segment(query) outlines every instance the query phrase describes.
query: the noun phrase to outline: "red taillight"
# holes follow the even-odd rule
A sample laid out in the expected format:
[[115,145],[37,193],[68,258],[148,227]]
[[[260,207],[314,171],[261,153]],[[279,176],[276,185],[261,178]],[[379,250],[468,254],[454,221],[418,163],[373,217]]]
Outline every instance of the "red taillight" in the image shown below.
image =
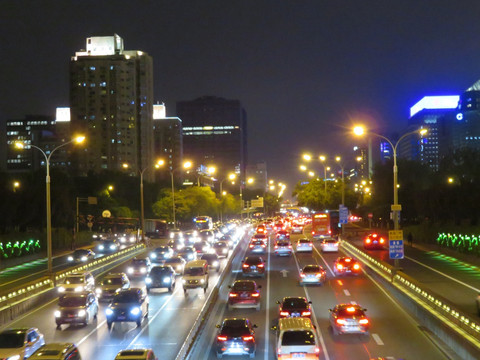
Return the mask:
[[251,243],[249,247],[252,248],[255,246],[252,244]]
[[369,238],[367,238],[365,242],[368,244],[371,243],[371,239]]
[[360,269],[360,265],[358,264],[354,264],[353,269],[355,270],[359,270]]
[[260,245],[265,248],[267,246],[264,244]]
[[239,295],[235,293],[231,293],[230,292],[229,297],[236,297]]
[[252,293],[251,296],[254,297],[259,297],[260,295],[258,292],[256,293]]
[[303,311],[301,315],[302,316],[310,316],[311,314],[311,312],[309,311]]
[[386,241],[382,238],[380,238],[379,242],[382,244]]
[[344,325],[346,323],[345,319],[336,319],[336,323],[340,325]]
[[249,265],[247,264],[243,264],[243,268],[249,268]]
[[376,238],[378,235],[376,234],[372,234],[372,237]]
[[287,248],[292,249],[292,246],[290,245],[287,246],[289,247]]
[[218,341],[227,341],[227,336],[224,336],[218,335],[217,338]]
[[312,247],[313,247],[313,243],[309,243],[309,246]]
[[350,258],[346,258],[345,261],[346,262],[351,262],[351,259]]
[[245,341],[253,341],[254,339],[254,337],[252,336],[244,336],[241,338]]
[[328,230],[328,234],[331,234],[331,230]]
[[320,348],[316,347],[315,348],[315,353],[318,354],[320,353]]
[[318,273],[314,275],[318,278],[319,278],[323,275],[320,273]]
[[280,316],[289,316],[289,312],[283,311],[281,311],[280,314]]
[[315,231],[312,231],[312,235],[316,234],[315,233]]
[[275,245],[274,248],[277,249],[278,249],[278,245]]
[[264,268],[264,264],[259,264],[258,267],[260,268]]
[[368,319],[362,319],[358,321],[360,322],[359,323],[363,325],[365,325],[369,323]]
[[305,276],[305,274],[304,273],[300,273],[300,277],[304,278]]
[[342,269],[343,267],[343,265],[341,264],[337,264],[336,268],[337,266],[337,269]]

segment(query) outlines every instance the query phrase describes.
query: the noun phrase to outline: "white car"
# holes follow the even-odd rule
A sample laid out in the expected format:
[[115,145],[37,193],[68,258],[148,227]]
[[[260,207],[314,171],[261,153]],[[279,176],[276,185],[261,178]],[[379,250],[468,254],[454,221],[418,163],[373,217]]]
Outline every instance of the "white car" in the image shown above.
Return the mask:
[[302,239],[300,239],[298,240],[296,249],[297,253],[302,252],[313,252],[313,245],[312,241],[306,238]]
[[0,333],[0,359],[22,360],[30,357],[38,349],[45,344],[44,336],[39,332],[37,328],[14,328],[5,330]]
[[331,239],[324,239],[320,245],[322,252],[338,252],[339,250],[339,241],[335,239],[329,238]]

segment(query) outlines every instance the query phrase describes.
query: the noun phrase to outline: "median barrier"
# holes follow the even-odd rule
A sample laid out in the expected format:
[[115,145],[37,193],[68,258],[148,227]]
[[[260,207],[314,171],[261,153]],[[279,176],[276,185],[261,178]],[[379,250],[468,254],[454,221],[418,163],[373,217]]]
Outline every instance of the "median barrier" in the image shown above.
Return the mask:
[[[462,354],[461,359],[476,359],[480,358],[480,320],[473,318],[459,310],[450,302],[427,287],[401,271],[395,271],[393,266],[369,255],[347,241],[342,241],[341,245],[344,250],[358,259],[379,275],[403,295],[413,302],[418,307],[409,307],[423,323],[430,325],[429,329],[445,343],[451,347],[458,355]],[[452,331],[456,336],[452,338]],[[451,331],[444,331],[448,329]]]
[[0,323],[4,324],[25,313],[46,302],[55,298],[58,294],[56,291],[56,284],[63,279],[69,274],[77,272],[88,271],[95,275],[100,274],[115,266],[129,258],[133,257],[144,250],[144,244],[130,246],[130,247],[120,250],[113,254],[107,255],[85,264],[67,269],[54,274],[52,277],[45,276],[26,283],[9,290],[0,295]]

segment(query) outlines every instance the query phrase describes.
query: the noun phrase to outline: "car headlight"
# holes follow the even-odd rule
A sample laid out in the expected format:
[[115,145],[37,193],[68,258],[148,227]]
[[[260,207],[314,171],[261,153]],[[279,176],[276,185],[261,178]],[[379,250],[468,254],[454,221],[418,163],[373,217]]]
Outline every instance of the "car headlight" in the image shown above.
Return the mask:
[[141,311],[139,307],[134,307],[130,312],[131,314],[137,316],[135,315],[139,315]]
[[170,283],[171,281],[171,279],[167,277],[166,276],[163,280],[164,283]]
[[145,279],[145,283],[148,284],[152,283],[152,279],[150,277],[146,277]]
[[82,310],[79,310],[78,315],[78,317],[84,317],[86,316],[86,312],[83,308]]
[[69,261],[73,261],[74,260],[73,256],[68,256],[67,260]]
[[116,249],[116,245],[110,245],[110,250],[115,250]]
[[143,274],[147,272],[147,269],[144,267],[143,266],[140,270],[141,273]]
[[100,295],[102,293],[102,289],[101,288],[97,288],[95,291],[97,295]]
[[54,313],[54,315],[56,318],[61,317],[61,312],[58,310],[57,309]]
[[184,279],[182,279],[182,283],[185,284],[186,282],[186,280]]
[[99,245],[99,249],[102,250],[104,249],[104,245]]
[[200,281],[201,284],[205,283],[205,281],[206,280],[202,279]]
[[130,266],[127,270],[128,275],[129,274],[132,274],[134,271],[135,270],[131,267]]
[[105,310],[107,316],[109,316],[113,315],[113,310],[109,308],[107,308],[106,311]]
[[208,247],[206,246],[202,248],[202,251],[206,252],[207,250],[208,252]]
[[222,251],[224,254],[227,253],[227,249],[223,249]]
[[154,253],[153,253],[149,256],[153,259],[156,259],[157,257],[158,256]]
[[125,243],[126,242],[126,238],[124,237],[120,237],[119,240],[121,243]]
[[212,264],[212,266],[216,267],[217,265],[218,267],[219,263],[218,261],[214,261]]
[[61,293],[65,292],[65,287],[62,286],[58,288],[58,291]]
[[182,266],[180,265],[179,264],[176,268],[177,271],[181,271],[182,270]]
[[20,360],[20,355],[16,355],[6,358],[6,360]]
[[81,259],[81,261],[85,262],[86,260],[87,262],[87,256],[82,256]]
[[191,254],[189,254],[188,257],[188,259],[193,259],[193,255]]
[[78,286],[73,290],[76,292],[82,292],[84,289],[84,287],[82,286]]

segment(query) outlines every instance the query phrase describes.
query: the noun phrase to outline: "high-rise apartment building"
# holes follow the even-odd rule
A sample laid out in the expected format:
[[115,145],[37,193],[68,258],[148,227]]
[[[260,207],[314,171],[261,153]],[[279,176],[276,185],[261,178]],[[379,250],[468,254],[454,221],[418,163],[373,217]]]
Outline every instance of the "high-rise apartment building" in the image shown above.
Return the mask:
[[229,100],[217,97],[206,96],[190,101],[182,101],[177,103],[177,115],[182,119],[183,129],[183,154],[185,159],[193,160],[195,166],[202,165],[209,166],[213,165],[217,168],[216,177],[221,178],[235,170],[244,180],[247,157],[247,125],[246,113],[239,100]]
[[[132,169],[140,170],[154,165],[153,121],[153,70],[152,59],[147,53],[137,50],[125,50],[122,38],[116,34],[112,36],[86,38],[86,50],[77,51],[70,61],[70,91],[71,125],[73,131],[85,134],[87,142],[77,154],[76,165],[80,174],[85,174],[89,171],[99,172],[103,170],[120,170],[125,162]],[[153,182],[154,172],[146,172],[145,179]]]

